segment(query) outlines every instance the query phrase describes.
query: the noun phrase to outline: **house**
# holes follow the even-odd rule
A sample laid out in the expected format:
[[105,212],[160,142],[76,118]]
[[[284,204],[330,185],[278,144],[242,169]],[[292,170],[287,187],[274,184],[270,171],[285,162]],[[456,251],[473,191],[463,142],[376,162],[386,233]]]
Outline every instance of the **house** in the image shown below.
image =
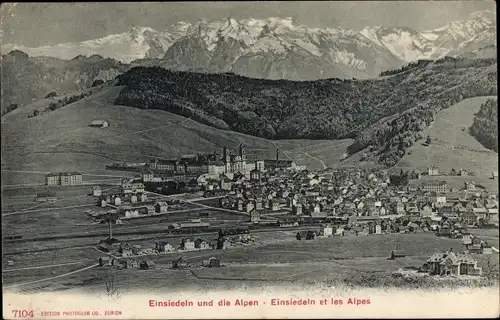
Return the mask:
[[252,201],[250,201],[246,203],[245,207],[245,211],[249,213],[250,212],[253,210],[255,205],[254,204]]
[[153,261],[149,260],[144,260],[139,263],[139,269],[143,270],[154,269],[155,267],[155,263]]
[[194,245],[197,250],[198,249],[203,250],[210,249],[210,245],[209,244],[206,240],[198,239],[194,241]]
[[122,202],[120,197],[117,196],[113,198],[113,203],[116,207],[117,206],[121,205]]
[[322,235],[325,237],[331,237],[333,234],[333,229],[331,225],[329,224],[322,226]]
[[183,250],[187,251],[191,251],[195,249],[195,243],[190,239],[183,239],[181,242],[180,249]]
[[138,200],[137,195],[133,194],[132,196],[131,194],[130,201],[132,203],[137,203]]
[[385,207],[380,207],[379,212],[378,212],[380,216],[385,216],[387,213],[387,209],[386,211]]
[[104,128],[109,126],[109,123],[105,120],[93,120],[90,125],[90,127],[93,127]]
[[340,226],[336,228],[335,232],[335,236],[344,236],[344,227],[342,226]]
[[155,248],[158,252],[163,253],[173,252],[174,251],[174,247],[169,243],[164,241],[159,241],[155,242]]
[[226,190],[228,191],[232,190],[233,183],[234,182],[225,175],[223,175],[220,181],[220,187],[222,190]]
[[98,197],[102,196],[102,190],[100,186],[93,186],[92,189],[92,194],[94,197]]
[[431,176],[435,176],[439,175],[439,169],[436,167],[431,165],[431,166],[428,167],[428,175]]
[[498,179],[498,171],[493,171],[492,174],[492,179]]
[[465,189],[469,191],[474,191],[476,188],[475,182],[473,181],[466,181],[465,184]]
[[278,211],[280,207],[279,208],[280,203],[278,199],[272,199],[270,200],[269,201],[269,208],[273,211]]
[[124,194],[143,193],[145,192],[145,187],[143,183],[141,182],[131,182],[130,181],[122,183],[121,188],[121,193]]
[[159,202],[157,202],[154,207],[156,213],[167,213],[168,209],[168,203],[163,201]]
[[133,259],[125,259],[125,262],[126,268],[139,268],[140,264],[137,260]]
[[292,207],[292,212],[297,215],[301,215],[302,213],[302,206],[301,204],[297,204]]
[[382,230],[381,225],[377,224],[376,226],[375,224],[375,232],[373,233],[378,234],[382,234]]
[[57,199],[56,194],[55,192],[47,191],[45,192],[41,192],[37,193],[35,200],[37,202],[49,202],[56,201]]
[[420,211],[420,216],[423,217],[430,217],[432,214],[432,206],[428,205],[423,206],[421,210]]
[[250,221],[256,223],[258,223],[260,220],[260,212],[254,209],[250,212]]
[[104,257],[100,257],[98,261],[99,265],[99,266],[104,267],[102,266],[107,266],[111,265],[111,260],[109,256],[102,256]]
[[438,236],[450,237],[452,233],[451,228],[448,226],[444,225],[440,227],[438,231]]
[[305,239],[308,240],[312,240],[316,238],[316,232],[312,231],[307,231]]
[[443,253],[436,253],[431,256],[426,262],[423,269],[427,271],[432,275],[452,275],[456,276],[465,275],[481,275],[482,273],[481,268],[477,266],[477,261],[467,254],[463,253],[456,253],[451,250],[449,252]]
[[464,169],[460,169],[458,175],[461,176],[467,176],[469,175],[467,171]]
[[463,245],[467,246],[468,245],[472,244],[472,237],[470,233],[463,233],[462,236],[462,241]]
[[478,218],[477,217],[475,213],[471,211],[467,211],[461,215],[461,218],[464,223],[470,226],[472,226],[476,224]]
[[221,267],[220,259],[215,257],[212,257],[207,260],[204,260],[203,262],[203,266],[211,268],[216,267]]
[[179,269],[186,268],[188,267],[188,263],[181,257],[179,257],[179,258],[173,261],[172,262],[172,268],[175,269]]
[[391,251],[390,258],[392,260],[396,260],[394,259],[398,258],[406,257],[406,254],[404,250],[400,250],[396,249]]
[[232,247],[232,245],[231,241],[230,241],[227,239],[225,239],[222,244],[222,249],[227,249]]
[[133,254],[132,249],[129,245],[124,243],[120,243],[118,251],[121,253],[122,257],[126,257],[134,255]]
[[481,243],[481,252],[482,254],[486,254],[491,255],[493,253],[492,248],[493,247],[486,242],[482,242],[484,243]]
[[396,202],[394,206],[394,210],[395,214],[404,214],[405,212],[405,207],[403,202],[399,201],[397,202]]
[[467,253],[480,254],[482,253],[482,245],[485,242],[476,237],[473,237],[471,243],[467,245],[466,244],[466,249]]

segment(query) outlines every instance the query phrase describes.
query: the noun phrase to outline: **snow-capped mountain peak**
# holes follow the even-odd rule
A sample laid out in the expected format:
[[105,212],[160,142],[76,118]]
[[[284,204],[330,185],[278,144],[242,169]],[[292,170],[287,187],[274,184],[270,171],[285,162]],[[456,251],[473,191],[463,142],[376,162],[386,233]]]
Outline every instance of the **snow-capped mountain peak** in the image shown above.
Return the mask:
[[405,27],[368,26],[359,31],[334,27],[322,28],[310,28],[300,24],[291,17],[278,17],[237,19],[230,17],[213,20],[201,20],[194,23],[180,21],[171,25],[161,32],[149,27],[134,27],[126,32],[76,43],[66,43],[35,48],[16,45],[3,45],[4,53],[16,49],[27,53],[31,56],[45,56],[69,59],[79,55],[85,56],[98,55],[128,63],[134,60],[157,58],[156,63],[172,69],[217,72],[231,71],[258,77],[291,77],[295,79],[344,76],[375,76],[382,70],[398,68],[402,65],[415,60],[440,58],[446,55],[460,55],[465,52],[471,52],[496,42],[496,13],[491,11],[480,11],[471,14],[466,20],[450,22],[440,28],[424,31],[418,31]]

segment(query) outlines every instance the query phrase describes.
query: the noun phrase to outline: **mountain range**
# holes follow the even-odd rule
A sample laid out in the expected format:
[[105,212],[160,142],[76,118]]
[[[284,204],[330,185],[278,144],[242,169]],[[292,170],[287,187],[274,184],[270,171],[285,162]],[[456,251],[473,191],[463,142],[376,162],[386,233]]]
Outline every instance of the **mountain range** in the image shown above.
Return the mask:
[[381,71],[398,68],[410,62],[422,59],[436,59],[445,56],[471,55],[486,47],[496,45],[496,12],[481,11],[472,14],[465,20],[451,22],[439,28],[426,31],[418,31],[405,27],[366,27],[360,31],[337,28],[309,28],[299,24],[291,18],[244,19],[238,20],[231,18],[208,21],[202,20],[195,23],[179,22],[160,32],[148,27],[135,27],[127,32],[81,42],[64,43],[33,48],[14,44],[7,44],[2,47],[3,54],[18,49],[34,58],[43,56],[67,60],[80,56],[98,55],[134,66],[159,66],[175,70],[217,73],[230,72],[255,78],[276,79],[309,80],[324,78],[368,78],[378,76]]

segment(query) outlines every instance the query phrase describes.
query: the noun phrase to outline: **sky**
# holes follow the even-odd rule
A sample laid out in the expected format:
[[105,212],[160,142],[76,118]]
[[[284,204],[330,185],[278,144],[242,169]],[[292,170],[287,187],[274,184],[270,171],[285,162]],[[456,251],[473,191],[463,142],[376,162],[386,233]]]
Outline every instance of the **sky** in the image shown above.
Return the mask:
[[422,31],[440,27],[451,21],[466,19],[470,13],[483,10],[496,11],[495,2],[490,0],[474,0],[470,1],[306,1],[204,2],[136,3],[131,2],[97,3],[16,3],[2,4],[0,8],[1,35],[2,43],[14,43],[33,47],[68,42],[77,42],[102,37],[110,34],[125,32],[134,26],[150,27],[160,31],[179,21],[195,22],[203,18],[208,20],[231,17],[238,19],[248,18],[291,17],[299,23],[308,27],[338,27],[359,30],[366,26],[380,26],[389,27],[400,26]]

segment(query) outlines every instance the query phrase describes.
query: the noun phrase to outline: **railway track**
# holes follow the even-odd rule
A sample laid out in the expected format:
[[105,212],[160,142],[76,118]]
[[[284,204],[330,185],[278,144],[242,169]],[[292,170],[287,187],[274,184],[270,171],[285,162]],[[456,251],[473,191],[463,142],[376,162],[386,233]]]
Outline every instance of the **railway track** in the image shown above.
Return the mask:
[[[127,232],[127,234],[134,234],[138,235],[143,234],[148,234],[151,236],[139,237],[132,239],[126,239],[123,241],[131,242],[157,239],[159,234],[164,239],[172,238],[187,237],[216,235],[218,231],[196,233],[174,234],[166,234],[165,230],[160,231],[156,230],[152,230],[150,231],[139,232],[133,231]],[[4,252],[4,255],[11,255],[31,253],[57,251],[57,250],[66,249],[87,248],[94,247],[97,243],[94,244],[72,245],[61,247],[45,248],[28,250],[10,251]],[[281,228],[276,227],[274,228],[267,228],[250,230],[250,234],[259,233],[266,233],[282,231],[301,231],[314,230],[318,229],[318,226],[312,225],[310,226],[305,226]],[[54,237],[41,237],[44,239],[21,239],[9,241],[4,241],[4,244],[13,243],[24,243],[54,240]],[[88,238],[93,238],[101,235],[104,237],[108,235],[107,231],[102,233],[90,235],[84,235],[76,237],[70,235],[64,236],[64,239]],[[113,234],[119,236],[121,234],[115,233]],[[8,245],[3,248],[8,249]],[[221,226],[222,229],[225,228]]]

